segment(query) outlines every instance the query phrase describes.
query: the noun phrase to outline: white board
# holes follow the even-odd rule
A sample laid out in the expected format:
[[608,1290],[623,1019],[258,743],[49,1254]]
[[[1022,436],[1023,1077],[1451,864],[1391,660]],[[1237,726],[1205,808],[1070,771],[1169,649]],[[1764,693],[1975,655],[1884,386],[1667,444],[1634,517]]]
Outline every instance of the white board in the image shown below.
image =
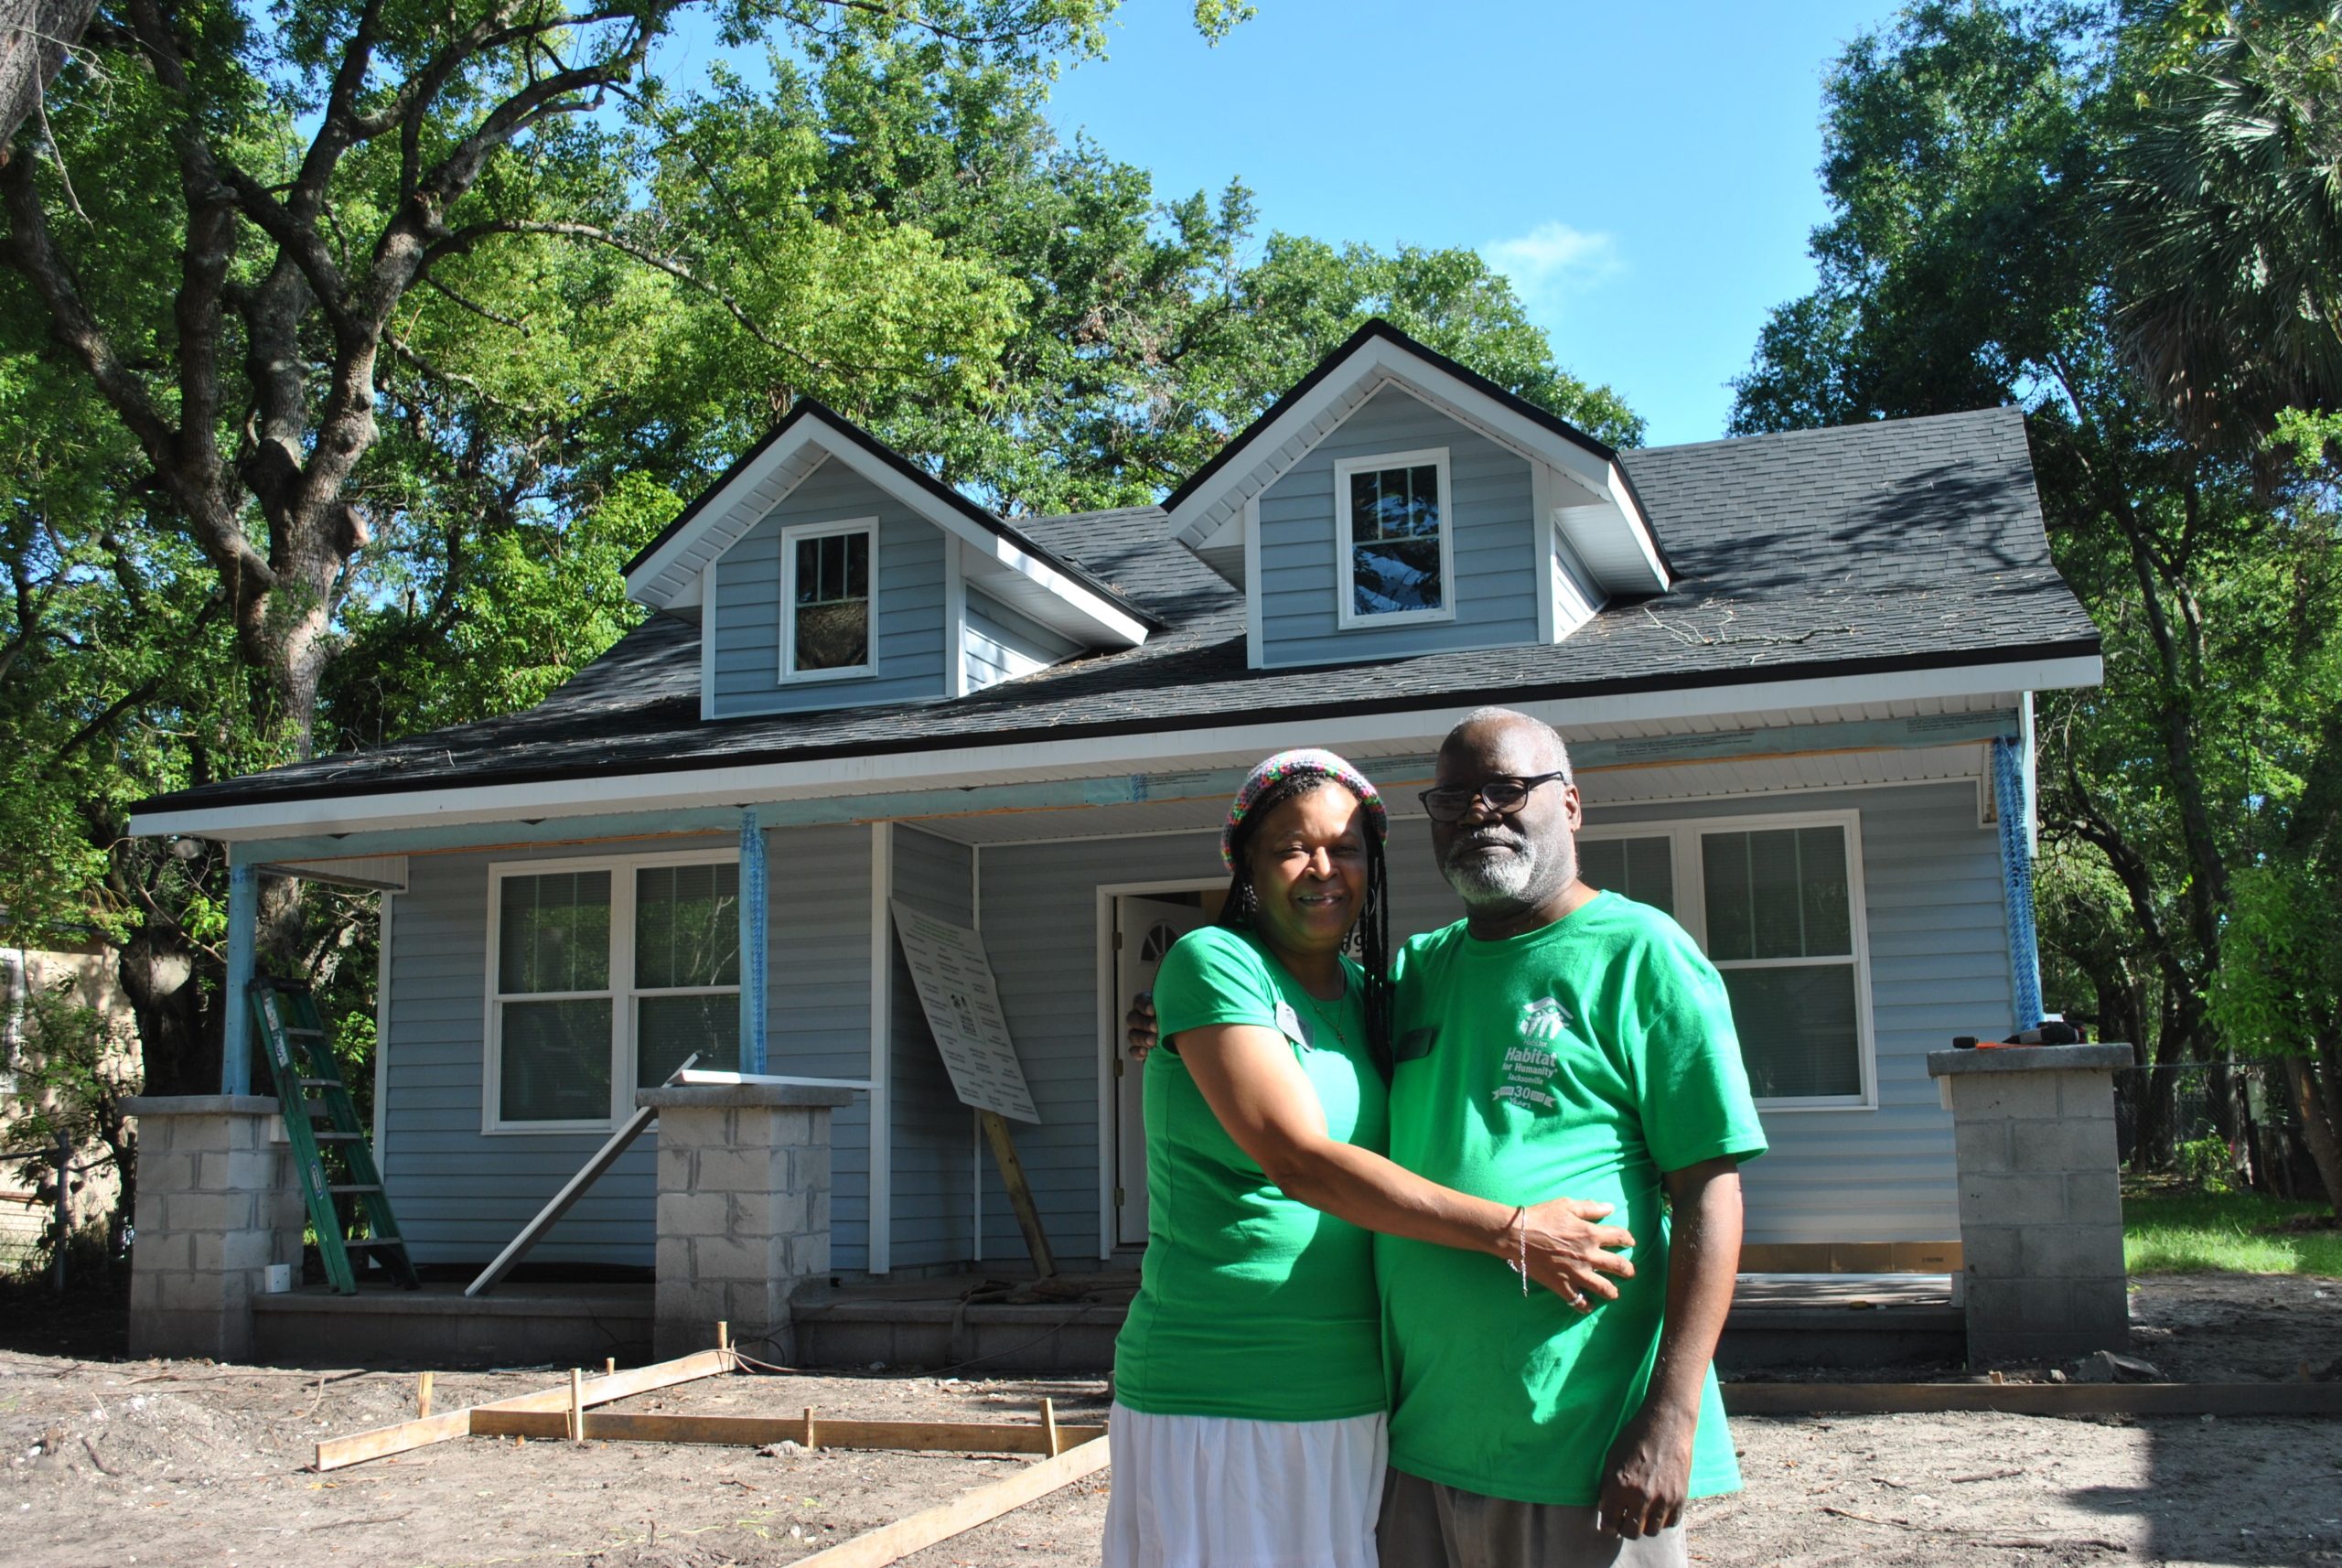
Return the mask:
[[962,1102],[1033,1124],[1040,1121],[1002,1013],[992,970],[978,932],[925,915],[897,900],[891,905],[903,950],[932,1035]]

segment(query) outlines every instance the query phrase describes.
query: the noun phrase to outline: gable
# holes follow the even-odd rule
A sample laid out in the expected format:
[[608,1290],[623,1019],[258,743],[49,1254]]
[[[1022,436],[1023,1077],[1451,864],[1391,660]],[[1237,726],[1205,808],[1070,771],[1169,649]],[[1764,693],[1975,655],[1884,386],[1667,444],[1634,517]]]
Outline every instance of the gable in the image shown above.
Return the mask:
[[1553,414],[1537,408],[1380,320],[1371,320],[1165,501],[1177,539],[1233,583],[1251,589],[1246,545],[1251,509],[1279,478],[1387,389],[1395,387],[1532,465],[1538,517],[1552,520],[1573,557],[1601,594],[1664,592],[1671,578],[1658,540],[1616,452]]
[[[1259,542],[1259,660],[1261,666],[1324,663],[1537,641],[1541,634],[1532,464],[1397,385],[1385,383],[1289,465],[1252,504]],[[1440,476],[1446,534],[1441,569],[1447,575],[1447,611],[1442,618],[1383,626],[1348,619],[1342,613],[1352,585],[1345,580],[1340,546],[1341,478],[1359,464],[1412,459]]]
[[[712,563],[704,575],[703,714],[722,717],[937,698],[947,695],[947,552],[957,548],[933,523],[843,463],[821,462]],[[866,672],[834,680],[791,669],[790,621],[784,593],[792,543],[811,538],[842,538],[866,530],[869,539],[867,640],[870,662]]]
[[967,575],[1013,607],[1083,646],[1136,647],[1155,629],[1147,615],[1072,564],[1051,554],[1026,536],[818,403],[802,399],[793,411],[629,563],[625,571],[628,597],[659,612],[689,613],[705,601],[707,570],[824,463],[837,463],[962,544],[960,562]]

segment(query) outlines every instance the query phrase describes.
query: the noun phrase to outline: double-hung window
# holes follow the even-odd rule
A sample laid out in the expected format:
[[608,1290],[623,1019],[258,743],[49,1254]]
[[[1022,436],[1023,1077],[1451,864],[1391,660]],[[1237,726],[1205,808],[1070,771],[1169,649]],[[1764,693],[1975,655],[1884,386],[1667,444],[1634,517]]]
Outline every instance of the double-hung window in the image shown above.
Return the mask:
[[692,1053],[702,1069],[737,1070],[739,1040],[739,892],[736,852],[589,863],[534,862],[491,867],[486,1130],[495,1132],[595,1130],[607,1127],[630,1109],[633,1089],[659,1084]]
[[1338,625],[1343,628],[1453,618],[1454,567],[1453,523],[1447,450],[1442,448],[1339,460],[1334,468],[1337,549]]
[[1858,1107],[1873,1103],[1875,1074],[1858,812],[1844,811],[1588,829],[1578,843],[1583,879],[1669,912],[1700,944],[1724,981],[1753,1093],[1769,1109]]
[[797,525],[784,531],[782,540],[782,611],[780,678],[784,681],[829,680],[874,674],[876,667],[872,585],[877,528],[876,519]]

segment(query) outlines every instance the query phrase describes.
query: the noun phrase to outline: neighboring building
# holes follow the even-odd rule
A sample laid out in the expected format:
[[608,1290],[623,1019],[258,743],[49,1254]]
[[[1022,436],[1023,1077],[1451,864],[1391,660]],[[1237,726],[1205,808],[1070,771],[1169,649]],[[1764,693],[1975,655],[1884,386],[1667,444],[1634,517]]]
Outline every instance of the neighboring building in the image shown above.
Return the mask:
[[[1746,1173],[1751,1262],[1774,1268],[1942,1266],[1958,1232],[1952,1129],[1922,1058],[1958,1034],[1996,1036],[2041,1015],[2030,911],[2032,694],[2100,681],[2100,637],[2049,562],[2020,413],[2006,409],[1620,454],[1377,322],[1364,328],[1159,507],[1003,521],[828,410],[802,403],[628,567],[628,587],[650,618],[548,700],[523,713],[147,801],[134,831],[226,840],[242,888],[233,941],[251,952],[251,878],[274,870],[386,887],[377,1109],[388,1184],[418,1262],[477,1263],[491,1256],[687,1050],[753,1070],[870,1080],[870,1094],[838,1115],[833,1262],[845,1274],[948,1267],[1021,1252],[1015,1220],[930,1042],[886,912],[891,898],[981,931],[1041,1120],[1017,1139],[1059,1258],[1110,1257],[1144,1237],[1134,1090],[1117,1063],[1123,997],[1223,883],[1215,834],[1235,781],[1272,749],[1325,744],[1359,761],[1392,798],[1394,926],[1418,931],[1457,918],[1413,802],[1441,735],[1470,706],[1499,702],[1546,716],[1572,740],[1588,808],[1587,877],[1671,911],[1724,972],[1774,1152]],[[652,1148],[646,1138],[553,1231],[536,1259],[645,1265],[652,1260]]]
[[[91,1009],[115,1045],[124,1069],[134,1069],[137,1057],[134,1016],[118,981],[116,951],[92,940],[67,950],[0,946],[0,1128],[15,1121],[20,1110],[18,1071],[27,1036],[27,1012],[33,993],[66,990],[75,1004]],[[37,1253],[55,1218],[54,1201],[21,1177],[17,1160],[0,1161],[0,1271],[18,1267]],[[111,1212],[120,1187],[119,1175],[108,1167],[78,1176],[70,1199],[76,1227],[102,1221]],[[102,1147],[79,1150],[81,1160],[102,1158]]]

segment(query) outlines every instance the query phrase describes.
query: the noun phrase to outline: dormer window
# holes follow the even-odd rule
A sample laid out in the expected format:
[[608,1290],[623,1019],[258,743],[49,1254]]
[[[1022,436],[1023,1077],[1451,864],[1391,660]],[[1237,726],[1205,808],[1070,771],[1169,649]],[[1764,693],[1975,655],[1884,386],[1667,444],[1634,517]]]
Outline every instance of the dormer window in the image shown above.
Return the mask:
[[878,521],[874,518],[848,521],[805,524],[785,530],[782,547],[784,625],[782,628],[780,679],[785,682],[830,680],[874,674],[871,616],[871,571]]
[[1343,628],[1453,619],[1453,532],[1448,509],[1450,494],[1447,449],[1440,448],[1340,460],[1334,467],[1338,566],[1338,625]]

